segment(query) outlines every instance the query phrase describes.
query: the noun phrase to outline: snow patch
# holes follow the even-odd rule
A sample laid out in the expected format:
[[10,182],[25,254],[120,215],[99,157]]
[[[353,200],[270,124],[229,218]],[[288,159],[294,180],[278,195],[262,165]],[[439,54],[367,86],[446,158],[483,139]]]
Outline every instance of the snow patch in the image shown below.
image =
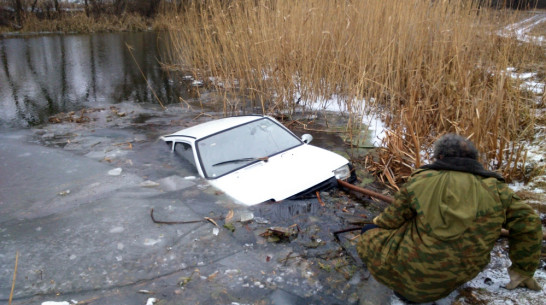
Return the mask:
[[542,14],[537,14],[521,21],[507,26],[501,30],[496,33],[500,36],[505,37],[514,37],[520,41],[524,42],[533,43],[539,45],[543,45],[545,38],[544,36],[533,36],[529,35],[530,32],[534,27],[538,26],[542,23],[546,22],[546,16]]

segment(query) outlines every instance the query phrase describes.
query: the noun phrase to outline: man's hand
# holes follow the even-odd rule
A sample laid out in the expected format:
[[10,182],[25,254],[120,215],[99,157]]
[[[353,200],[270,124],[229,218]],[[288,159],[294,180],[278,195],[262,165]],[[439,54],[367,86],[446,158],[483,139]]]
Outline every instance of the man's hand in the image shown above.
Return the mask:
[[378,226],[374,224],[368,224],[364,225],[361,229],[361,234],[363,234],[367,231],[373,229],[378,228]]
[[526,276],[519,273],[513,270],[509,269],[508,271],[510,278],[510,283],[506,285],[506,289],[510,289],[509,290],[513,289],[517,287],[524,287],[537,291],[539,291],[543,289],[541,287],[533,277]]

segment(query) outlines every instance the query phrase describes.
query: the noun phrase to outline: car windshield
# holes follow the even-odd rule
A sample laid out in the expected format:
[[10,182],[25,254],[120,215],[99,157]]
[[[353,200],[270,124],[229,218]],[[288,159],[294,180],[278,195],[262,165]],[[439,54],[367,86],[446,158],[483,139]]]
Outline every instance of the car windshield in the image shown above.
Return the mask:
[[262,160],[266,162],[268,157],[302,144],[299,139],[282,127],[267,118],[262,119],[229,129],[200,140],[197,143],[198,152],[203,170],[207,178],[216,178],[254,162]]

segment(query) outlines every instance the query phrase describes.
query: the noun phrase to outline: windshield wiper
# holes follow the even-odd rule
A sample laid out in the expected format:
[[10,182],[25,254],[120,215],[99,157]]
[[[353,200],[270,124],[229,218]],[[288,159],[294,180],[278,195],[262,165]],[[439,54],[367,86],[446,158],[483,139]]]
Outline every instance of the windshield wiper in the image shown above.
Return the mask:
[[262,161],[267,162],[269,158],[269,157],[265,156],[267,157],[262,157],[256,158],[252,157],[242,158],[224,161],[211,165],[213,166],[223,165],[225,164],[242,162],[253,161]]

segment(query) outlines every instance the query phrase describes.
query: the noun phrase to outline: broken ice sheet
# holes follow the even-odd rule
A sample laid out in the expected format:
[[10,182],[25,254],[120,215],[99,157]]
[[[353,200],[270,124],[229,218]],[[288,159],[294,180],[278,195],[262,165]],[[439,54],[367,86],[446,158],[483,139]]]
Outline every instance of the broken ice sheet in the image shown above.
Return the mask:
[[246,211],[246,212],[241,213],[240,218],[240,222],[246,222],[250,221],[254,218],[254,214],[251,212]]
[[66,196],[66,195],[70,194],[70,190],[68,189],[63,191],[62,191],[57,194],[61,196]]
[[109,171],[108,170],[108,175],[115,176],[119,176],[121,174],[122,170],[122,168],[117,168],[113,169]]
[[255,217],[254,220],[256,223],[261,224],[267,224],[270,222],[266,219],[261,217]]
[[154,187],[159,186],[159,183],[149,180],[147,180],[141,183],[140,184],[141,187]]

